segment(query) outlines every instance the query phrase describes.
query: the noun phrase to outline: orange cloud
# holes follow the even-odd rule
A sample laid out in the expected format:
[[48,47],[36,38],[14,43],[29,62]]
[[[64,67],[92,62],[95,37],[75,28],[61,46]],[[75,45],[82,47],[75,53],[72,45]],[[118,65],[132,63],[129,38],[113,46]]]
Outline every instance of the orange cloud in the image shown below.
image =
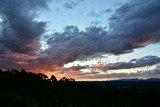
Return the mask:
[[139,40],[136,44],[136,46],[141,47],[146,46],[152,43],[153,41],[154,40],[147,38],[146,38]]
[[18,61],[13,61],[16,63],[20,65],[24,65],[28,64],[28,62]]
[[36,56],[33,56],[25,54],[18,53],[14,53],[9,55],[12,56],[18,59],[32,59],[34,60],[40,57]]
[[102,70],[102,71],[106,70],[106,65],[102,64],[97,64],[96,67],[98,70]]

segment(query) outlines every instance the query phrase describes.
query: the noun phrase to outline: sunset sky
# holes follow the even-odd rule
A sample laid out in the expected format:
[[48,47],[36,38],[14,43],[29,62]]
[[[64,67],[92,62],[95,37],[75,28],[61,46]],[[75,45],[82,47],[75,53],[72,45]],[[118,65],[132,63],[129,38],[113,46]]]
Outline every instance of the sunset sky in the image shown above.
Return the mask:
[[54,75],[59,79],[65,76],[66,77],[74,78],[81,81],[90,80],[107,80],[122,79],[139,78],[143,79],[152,78],[160,78],[160,0],[0,0],[0,69],[25,69],[29,71],[38,73],[39,72],[43,73],[49,76]]

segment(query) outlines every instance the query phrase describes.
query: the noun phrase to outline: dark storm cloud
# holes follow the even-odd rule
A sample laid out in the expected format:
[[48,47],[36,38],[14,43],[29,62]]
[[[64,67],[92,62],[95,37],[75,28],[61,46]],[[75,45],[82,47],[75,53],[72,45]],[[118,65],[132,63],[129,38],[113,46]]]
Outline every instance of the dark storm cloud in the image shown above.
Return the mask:
[[112,70],[125,69],[129,69],[133,68],[142,67],[150,66],[160,63],[160,58],[156,56],[145,56],[145,57],[137,59],[133,59],[128,62],[120,62],[112,64],[107,64],[107,66],[108,70]]
[[72,9],[79,5],[81,3],[85,1],[86,0],[68,0],[62,5],[67,9]]
[[31,54],[35,54],[35,51],[38,51],[39,46],[38,42],[39,38],[44,31],[45,31],[45,27],[46,23],[44,22],[39,22],[34,20],[37,14],[37,10],[47,8],[47,1],[49,0],[0,0],[0,15],[2,19],[2,22],[0,22],[0,54],[6,53],[14,53]]

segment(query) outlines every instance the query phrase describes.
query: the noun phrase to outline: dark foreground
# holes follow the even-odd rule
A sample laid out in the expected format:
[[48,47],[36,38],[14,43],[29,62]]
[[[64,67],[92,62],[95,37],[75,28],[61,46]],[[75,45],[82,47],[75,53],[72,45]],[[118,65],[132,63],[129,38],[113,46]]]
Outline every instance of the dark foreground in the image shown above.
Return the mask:
[[35,74],[31,73],[21,72],[0,72],[0,107],[160,107],[160,80],[158,79],[140,80],[126,80],[106,82],[76,82],[58,81],[54,81],[46,80],[40,75]]

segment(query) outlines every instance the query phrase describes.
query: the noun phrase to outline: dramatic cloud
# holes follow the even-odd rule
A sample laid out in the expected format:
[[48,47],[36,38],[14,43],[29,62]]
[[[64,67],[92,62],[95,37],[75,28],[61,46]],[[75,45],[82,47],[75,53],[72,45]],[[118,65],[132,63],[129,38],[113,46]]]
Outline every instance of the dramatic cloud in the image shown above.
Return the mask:
[[49,48],[44,51],[44,53],[42,53],[43,57],[43,59],[52,60],[53,62],[53,63],[62,65],[76,60],[77,59],[81,56],[87,56],[95,54],[101,52],[103,52],[103,36],[104,38],[107,34],[107,33],[103,28],[99,28],[93,27],[86,28],[86,31],[79,31],[79,29],[75,26],[67,26],[62,33],[54,33],[52,37],[49,39],[48,40],[48,44]]
[[1,29],[0,30],[0,53],[18,53],[34,55],[36,51],[38,51],[39,46],[38,42],[39,38],[41,35],[45,30],[45,22],[38,22],[34,20],[35,16],[36,16],[36,12],[38,9],[47,8],[47,4],[46,1],[42,0],[1,0],[0,3],[0,15],[2,19],[2,22],[0,22]]
[[143,2],[138,0],[133,0],[128,3],[123,5],[117,9],[115,13],[110,19],[110,28],[107,32],[104,28],[96,27],[89,27],[87,28],[83,31],[79,31],[78,27],[74,26],[68,26],[63,30],[65,31],[61,33],[55,32],[52,36],[48,41],[48,45],[49,47],[43,54],[44,59],[48,59],[53,61],[53,65],[54,63],[58,64],[63,65],[63,64],[77,60],[80,56],[89,56],[95,54],[102,53],[115,54],[115,55],[132,52],[134,50],[132,49],[143,47],[150,44],[159,42],[160,40],[159,31],[160,33],[160,23],[159,16],[160,18],[160,13],[158,10],[160,7],[160,3],[158,0],[154,0],[152,1],[148,0],[148,2],[144,1]]
[[39,57],[37,55],[39,52],[40,46],[39,39],[41,35],[45,32],[45,28],[46,22],[41,22],[35,21],[35,17],[36,17],[38,13],[37,11],[41,9],[47,9],[47,0],[0,0],[0,15],[1,19],[0,26],[0,62],[1,64],[0,68],[18,68],[22,67],[21,64],[27,64],[26,60],[33,60]]
[[[109,19],[109,27],[106,31],[106,28],[92,26],[88,27],[84,30],[79,30],[78,26],[67,26],[63,32],[56,32],[46,37],[47,41],[48,48],[40,52],[40,39],[41,35],[45,32],[45,28],[46,22],[41,22],[35,20],[39,10],[47,8],[47,0],[0,0],[0,64],[1,62],[0,68],[24,68],[36,70],[57,71],[62,69],[68,71],[69,68],[63,68],[64,64],[77,60],[81,60],[81,58],[87,58],[93,55],[106,54],[112,54],[117,55],[131,52],[135,49],[144,47],[150,44],[156,43],[160,43],[160,22],[159,18],[160,16],[160,0],[130,0],[128,3],[121,5]],[[139,59],[132,60],[128,62],[124,62],[113,64],[108,65],[107,68],[111,70],[122,69],[126,69],[153,65],[158,64],[160,60],[159,57],[153,56],[150,56]],[[64,7],[67,9],[71,9],[75,7],[85,0],[78,0],[76,1],[70,0],[64,3]],[[99,15],[93,10],[88,16],[100,17],[100,15],[110,12],[112,10],[108,9],[106,10],[102,10]],[[72,72],[74,71],[91,67],[85,66],[77,66],[70,68]],[[95,68],[99,70],[105,71],[107,66],[100,64],[90,69]],[[128,77],[126,74],[115,74],[121,76],[122,75]],[[102,77],[96,72],[93,73],[97,76]],[[106,26],[108,25],[106,22]]]
[[86,0],[75,0],[77,1],[73,0],[67,0],[67,2],[65,2],[63,6],[67,9],[72,9],[77,6],[81,3],[85,1]]
[[145,46],[152,43],[156,43],[160,41],[160,19],[159,21],[160,14],[160,10],[159,12],[160,6],[160,1],[158,0],[131,0],[130,2],[123,5],[117,9],[115,14],[110,18],[110,32],[111,38],[114,38],[117,43],[120,47],[117,53],[121,53],[120,50],[125,51],[132,51],[132,49]]

